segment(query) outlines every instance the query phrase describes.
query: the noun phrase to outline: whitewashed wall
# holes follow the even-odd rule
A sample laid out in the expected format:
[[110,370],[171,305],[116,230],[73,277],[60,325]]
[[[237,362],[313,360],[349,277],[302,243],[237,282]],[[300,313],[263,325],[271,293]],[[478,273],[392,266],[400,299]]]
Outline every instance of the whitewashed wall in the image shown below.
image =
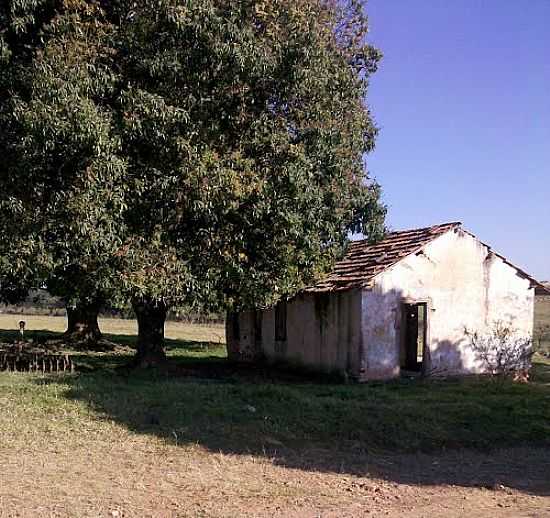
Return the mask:
[[466,232],[460,230],[449,232],[431,242],[419,254],[408,257],[377,277],[373,290],[362,292],[362,339],[366,354],[367,371],[364,379],[389,378],[399,375],[401,336],[401,302],[428,302],[428,340],[429,362],[427,369],[434,373],[472,373],[481,371],[481,364],[469,345],[469,341],[464,332],[465,328],[485,334],[490,331],[495,322],[500,321],[514,328],[523,336],[533,336],[534,290],[530,288],[530,282],[518,275],[516,270],[494,254],[489,253],[488,248]]

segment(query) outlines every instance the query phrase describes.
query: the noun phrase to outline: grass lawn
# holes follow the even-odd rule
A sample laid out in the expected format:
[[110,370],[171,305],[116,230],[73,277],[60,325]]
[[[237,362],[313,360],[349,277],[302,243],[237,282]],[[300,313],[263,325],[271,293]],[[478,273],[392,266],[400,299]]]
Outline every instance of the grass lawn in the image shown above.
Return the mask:
[[[258,369],[222,370],[225,354],[222,328],[168,324],[168,353],[178,367],[172,374],[155,370],[137,373],[118,368],[131,356],[135,323],[121,320],[103,320],[100,327],[117,346],[110,352],[77,354],[77,373],[44,375],[0,372],[0,459],[0,517],[3,502],[19,507],[15,479],[28,492],[29,516],[41,510],[56,516],[54,507],[42,501],[72,502],[76,516],[95,515],[116,507],[139,516],[138,506],[174,506],[174,514],[149,514],[153,516],[205,515],[231,516],[240,513],[249,498],[286,502],[307,501],[326,485],[341,483],[342,474],[366,473],[373,462],[387,480],[398,476],[379,459],[394,455],[440,454],[468,450],[479,451],[467,463],[503,448],[538,448],[547,453],[550,445],[550,361],[537,356],[530,384],[519,384],[482,379],[442,380],[406,380],[358,385],[344,385],[274,377]],[[27,324],[37,340],[63,329],[62,318],[26,317]],[[198,500],[181,502],[181,492],[192,488],[203,496],[217,490],[216,507],[201,507]],[[418,472],[422,460],[407,466],[405,471],[421,478],[434,469],[430,459],[428,468]],[[0,327],[13,330],[12,316],[1,316]],[[301,486],[296,470],[307,473],[308,488]],[[224,490],[242,507],[234,508],[223,498]],[[154,490],[166,499],[158,502],[149,492]],[[314,479],[314,473],[326,473],[328,478]],[[14,331],[4,331],[0,338],[9,338]],[[537,452],[533,466],[544,456]],[[68,514],[62,503],[61,516]],[[170,472],[178,479],[170,483]],[[453,474],[448,483],[457,484]],[[108,488],[118,495],[114,500]]]
[[[476,378],[441,380],[419,379],[346,385],[273,374],[263,369],[250,368],[225,369],[225,350],[222,327],[169,323],[167,327],[167,353],[176,368],[169,372],[154,370],[137,373],[119,369],[131,358],[134,322],[112,319],[101,323],[107,338],[117,344],[111,352],[73,352],[78,373],[52,376],[0,373],[0,386],[11,415],[20,415],[23,426],[27,409],[34,415],[65,415],[70,408],[71,421],[58,420],[61,427],[89,417],[117,422],[135,432],[155,435],[169,441],[176,440],[180,443],[200,443],[212,449],[262,451],[268,444],[298,447],[314,444],[324,447],[356,448],[360,450],[425,451],[464,447],[479,448],[497,448],[521,443],[550,444],[550,360],[537,355],[530,384]],[[36,325],[45,329],[62,329],[59,317],[36,317]],[[35,339],[55,337],[57,333],[34,332]],[[0,332],[0,339],[10,338],[12,332]]]

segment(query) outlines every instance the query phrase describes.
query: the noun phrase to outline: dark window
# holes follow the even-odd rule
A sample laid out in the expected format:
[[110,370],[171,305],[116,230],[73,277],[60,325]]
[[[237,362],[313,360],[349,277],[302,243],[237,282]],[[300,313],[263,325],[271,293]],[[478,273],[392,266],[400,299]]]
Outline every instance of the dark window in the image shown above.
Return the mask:
[[275,341],[285,341],[287,338],[287,331],[286,327],[287,315],[287,305],[286,301],[281,301],[276,305],[275,312]]

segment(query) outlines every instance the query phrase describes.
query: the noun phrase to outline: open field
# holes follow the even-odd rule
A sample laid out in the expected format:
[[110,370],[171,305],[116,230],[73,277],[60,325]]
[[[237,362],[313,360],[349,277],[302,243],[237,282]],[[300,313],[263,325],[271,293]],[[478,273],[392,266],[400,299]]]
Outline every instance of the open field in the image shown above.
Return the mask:
[[[66,329],[66,316],[54,316],[32,315],[23,316],[18,314],[0,314],[0,330],[9,331],[14,331],[14,337],[17,333],[19,320],[26,320],[27,336],[31,338],[35,335],[42,336],[51,332],[60,333]],[[208,325],[190,324],[168,321],[166,325],[166,337],[170,340],[202,342],[206,342],[223,344],[225,340],[225,331],[223,325]],[[99,323],[102,332],[109,335],[121,336],[120,340],[130,342],[137,333],[137,322],[133,320],[100,318]]]
[[[176,368],[168,372],[154,370],[136,373],[120,368],[132,354],[133,322],[104,320],[101,327],[117,345],[110,352],[78,352],[75,360],[80,371],[72,375],[0,374],[0,517],[7,516],[402,516],[550,516],[550,361],[538,356],[531,384],[516,384],[479,379],[436,381],[416,380],[350,385],[323,383],[290,376],[279,378],[261,369],[229,369],[225,366],[222,328],[168,324],[168,351]],[[26,318],[36,340],[55,334],[35,330],[64,329],[62,320]],[[0,327],[13,330],[13,322],[1,316]],[[9,338],[14,331],[4,331],[0,337]]]

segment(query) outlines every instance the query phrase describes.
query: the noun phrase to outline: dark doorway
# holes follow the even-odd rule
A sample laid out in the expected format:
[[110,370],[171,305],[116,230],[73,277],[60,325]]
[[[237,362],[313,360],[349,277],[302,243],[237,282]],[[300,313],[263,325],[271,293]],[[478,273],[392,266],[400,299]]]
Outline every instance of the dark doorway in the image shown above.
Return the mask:
[[404,331],[402,363],[402,368],[406,370],[419,372],[422,371],[426,346],[427,314],[427,303],[417,303],[413,304],[403,304],[404,320]]

